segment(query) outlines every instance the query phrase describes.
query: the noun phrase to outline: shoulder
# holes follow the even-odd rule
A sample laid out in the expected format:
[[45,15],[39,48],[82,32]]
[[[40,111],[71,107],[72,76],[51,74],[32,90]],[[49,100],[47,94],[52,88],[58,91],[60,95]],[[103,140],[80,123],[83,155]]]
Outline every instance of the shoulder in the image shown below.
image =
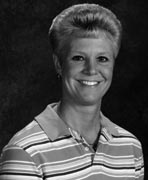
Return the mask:
[[139,140],[134,134],[122,127],[116,124],[114,124],[114,126],[116,130],[118,133],[117,135],[113,135],[114,138],[117,138],[126,139],[132,142],[138,144],[136,145],[141,145],[140,141]]
[[120,126],[115,123],[111,121],[105,116],[103,114],[103,126],[105,127],[106,133],[103,134],[108,135],[107,137],[109,137],[109,142],[112,148],[113,146],[120,150],[128,153],[137,156],[137,157],[142,155],[142,147],[141,143],[137,137],[134,134]]
[[5,148],[9,148],[15,146],[19,147],[23,149],[24,149],[28,146],[31,146],[41,142],[49,140],[48,139],[48,138],[37,122],[34,120],[31,122],[22,129],[15,134],[11,139],[7,145],[6,144]]
[[[53,111],[51,106],[52,106],[57,103],[53,103],[53,104],[47,106],[47,108],[37,116],[34,119],[34,120],[27,125],[13,136],[7,145],[3,148],[3,152],[8,150],[14,150],[14,147],[24,150],[31,155],[36,152],[36,154],[39,150],[40,149],[45,149],[45,150],[50,147],[51,143],[51,136],[48,135],[52,133],[51,132],[51,130],[54,134],[55,130],[55,125],[54,127],[55,120],[54,111]],[[50,133],[48,133],[49,131]]]
[[117,134],[113,134],[112,137],[113,137],[113,141],[122,145],[127,148],[126,149],[126,150],[131,149],[134,155],[138,157],[140,157],[142,154],[142,145],[140,141],[134,134],[127,130],[123,128],[118,125],[114,124],[114,126],[117,132],[118,132]]
[[105,116],[103,115],[101,116],[103,117],[102,120],[103,118],[102,124],[110,135],[111,135],[114,140],[120,139],[119,140],[121,141],[122,140],[126,142],[127,141],[133,143],[138,145],[136,146],[141,146],[141,144],[139,140],[134,134],[122,127],[118,125]]
[[42,130],[40,128],[37,123],[38,122],[33,121],[13,136],[9,143],[4,147],[0,157],[0,179],[12,179],[10,178],[19,179],[30,179],[30,177],[38,178],[41,177],[41,173],[38,167],[39,163],[37,162],[39,162],[37,158],[36,159],[32,157],[32,153],[31,153],[25,149],[27,148],[25,147],[35,145],[36,143],[42,139],[44,139]]

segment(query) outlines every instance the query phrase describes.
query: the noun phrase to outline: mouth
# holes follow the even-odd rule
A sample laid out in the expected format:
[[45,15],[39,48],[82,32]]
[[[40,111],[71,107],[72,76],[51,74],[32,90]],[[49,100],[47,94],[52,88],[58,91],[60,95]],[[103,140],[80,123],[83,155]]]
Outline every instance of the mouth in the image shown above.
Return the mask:
[[99,84],[99,82],[97,81],[91,81],[82,80],[78,81],[83,85],[88,86],[95,86]]

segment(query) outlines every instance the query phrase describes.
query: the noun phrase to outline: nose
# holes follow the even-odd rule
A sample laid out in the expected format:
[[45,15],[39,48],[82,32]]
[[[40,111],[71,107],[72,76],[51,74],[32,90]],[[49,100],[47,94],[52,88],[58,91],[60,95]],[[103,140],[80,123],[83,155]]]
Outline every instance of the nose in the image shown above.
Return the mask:
[[97,67],[95,61],[92,59],[88,59],[90,60],[87,60],[85,64],[84,73],[88,75],[96,75],[97,73]]

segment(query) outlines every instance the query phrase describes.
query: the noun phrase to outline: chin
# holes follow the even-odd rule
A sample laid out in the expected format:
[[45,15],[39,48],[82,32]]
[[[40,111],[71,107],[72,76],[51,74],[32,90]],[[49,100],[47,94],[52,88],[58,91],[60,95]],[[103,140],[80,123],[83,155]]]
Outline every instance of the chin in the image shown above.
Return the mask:
[[101,100],[102,98],[95,99],[97,98],[93,99],[90,99],[86,98],[88,99],[83,99],[80,103],[83,105],[87,106],[98,105],[101,103]]

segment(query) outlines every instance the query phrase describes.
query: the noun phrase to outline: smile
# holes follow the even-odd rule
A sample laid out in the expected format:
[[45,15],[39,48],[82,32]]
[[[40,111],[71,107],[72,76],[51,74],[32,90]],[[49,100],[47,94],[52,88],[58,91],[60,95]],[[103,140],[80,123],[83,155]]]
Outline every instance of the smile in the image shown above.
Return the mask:
[[80,81],[81,84],[89,86],[94,86],[98,84],[98,82],[96,81]]

